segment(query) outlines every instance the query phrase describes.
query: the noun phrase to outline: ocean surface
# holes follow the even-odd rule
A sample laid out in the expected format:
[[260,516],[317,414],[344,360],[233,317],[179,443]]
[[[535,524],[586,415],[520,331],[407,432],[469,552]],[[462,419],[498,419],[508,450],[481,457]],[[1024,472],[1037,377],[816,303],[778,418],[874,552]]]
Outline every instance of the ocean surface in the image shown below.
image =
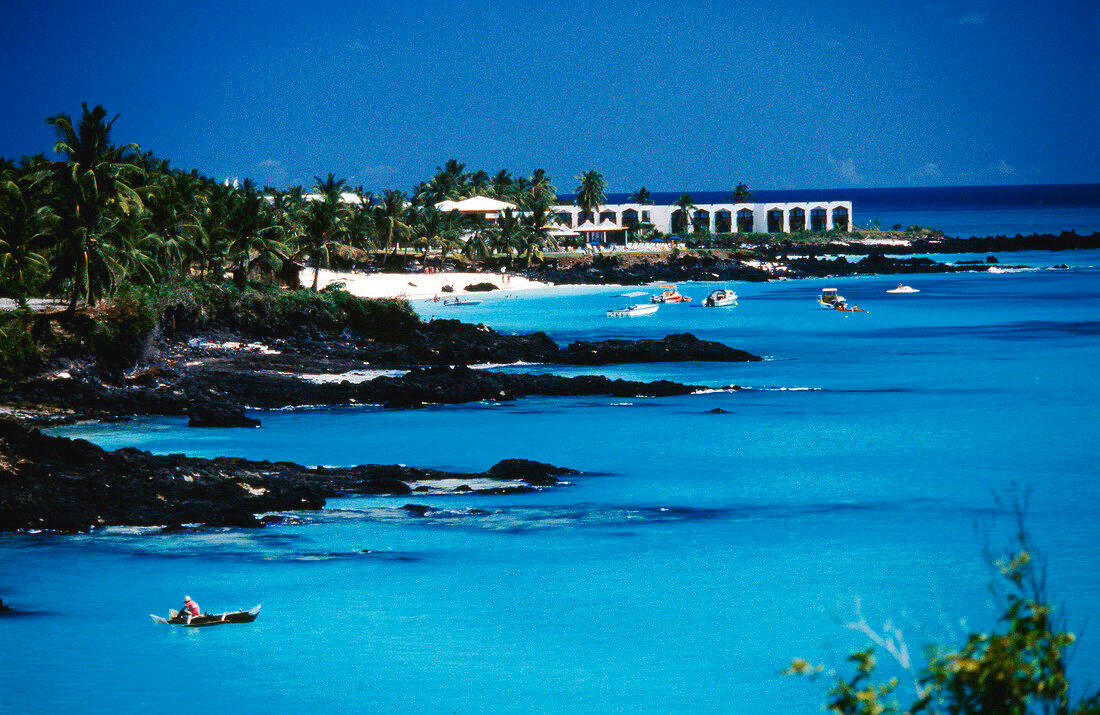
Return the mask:
[[[747,713],[817,713],[829,686],[779,675],[795,656],[841,668],[846,654],[868,640],[844,625],[862,614],[871,626],[897,625],[915,657],[927,643],[959,644],[971,629],[989,629],[997,612],[988,553],[1009,548],[1013,514],[996,495],[1028,494],[1028,525],[1035,548],[1049,562],[1049,595],[1081,637],[1069,670],[1078,685],[1100,686],[1100,450],[1095,439],[1100,416],[1100,251],[1003,254],[997,273],[910,276],[918,295],[889,295],[897,278],[875,277],[737,284],[738,306],[703,310],[696,303],[718,284],[682,284],[696,304],[665,306],[650,318],[608,319],[603,311],[629,302],[620,286],[490,294],[479,307],[415,306],[426,316],[460,317],[506,331],[546,330],[555,340],[644,337],[687,331],[763,355],[766,362],[568,367],[518,364],[493,369],[681,380],[714,389],[678,398],[544,398],[398,411],[368,407],[262,412],[260,430],[193,430],[174,417],[54,429],[113,448],[133,445],[157,452],[294,460],[306,464],[403,463],[457,470],[481,470],[508,456],[532,458],[584,470],[563,487],[524,495],[334,499],[327,509],[259,530],[211,529],[166,536],[147,529],[109,528],[89,535],[0,534],[0,598],[31,613],[0,619],[0,713],[711,711]],[[186,593],[210,612],[264,604],[255,624],[207,629],[156,626],[147,615],[177,607]],[[814,298],[828,285],[870,312],[850,315],[822,311]],[[399,509],[412,501],[442,509],[421,519]],[[879,653],[884,677],[900,672],[888,655]]]
[[[1100,231],[1100,184],[1071,184],[1063,185],[915,187],[782,190],[753,190],[753,202],[789,202],[807,200],[849,200],[853,202],[854,225],[867,228],[876,221],[885,230],[897,225],[905,227],[915,224],[938,229],[953,237],[1054,233],[1072,230],[1084,234]],[[688,191],[695,203],[718,203],[731,201],[731,191]],[[656,192],[651,193],[655,204],[674,204],[684,192]],[[609,202],[631,201],[629,193],[610,193]],[[574,197],[562,195],[559,200],[572,203]]]

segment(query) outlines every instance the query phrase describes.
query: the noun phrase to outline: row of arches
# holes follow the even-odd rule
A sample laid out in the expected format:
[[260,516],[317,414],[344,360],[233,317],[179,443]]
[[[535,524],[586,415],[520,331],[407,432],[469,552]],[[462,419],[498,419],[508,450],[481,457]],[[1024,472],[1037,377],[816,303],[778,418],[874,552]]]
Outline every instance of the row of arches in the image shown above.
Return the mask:
[[[756,227],[754,212],[750,209],[742,209],[736,212],[736,232],[751,232],[765,230],[769,233],[796,232],[807,230],[806,213],[804,209],[796,207],[787,212],[787,225],[784,227],[784,210],[777,208],[769,210],[766,214],[766,227]],[[714,212],[713,233],[733,233],[733,215],[730,210],[722,209]],[[822,231],[828,228],[828,212],[826,208],[818,207],[810,210],[809,221],[809,231]],[[696,232],[706,232],[712,230],[710,211],[703,209],[698,209],[692,213],[692,229]],[[849,215],[846,207],[837,207],[832,210],[832,227],[843,230],[849,230]],[[682,233],[686,231],[686,219],[682,209],[676,209],[671,216],[671,233]]]
[[[576,226],[589,222],[600,222],[609,221],[613,223],[620,223],[620,216],[614,211],[602,211],[597,215],[590,211],[581,211],[576,214]],[[628,228],[636,226],[640,223],[650,223],[650,211],[638,211],[634,209],[627,209],[621,212],[621,225]],[[556,213],[558,222],[572,228],[574,224],[574,213],[566,211]]]

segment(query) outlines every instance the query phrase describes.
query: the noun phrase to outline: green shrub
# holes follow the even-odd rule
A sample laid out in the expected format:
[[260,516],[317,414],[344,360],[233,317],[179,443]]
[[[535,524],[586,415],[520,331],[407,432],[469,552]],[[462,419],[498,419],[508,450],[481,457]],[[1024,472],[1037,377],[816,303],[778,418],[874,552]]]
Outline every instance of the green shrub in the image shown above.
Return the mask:
[[[911,713],[1060,713],[1079,715],[1100,713],[1100,691],[1071,704],[1070,685],[1066,675],[1067,653],[1076,637],[1067,630],[1046,597],[1042,568],[1037,570],[1021,530],[1017,552],[996,562],[1001,577],[995,590],[1003,600],[1003,610],[998,619],[1003,629],[989,633],[972,633],[961,647],[953,649],[931,648],[923,671],[913,675],[916,690],[914,703],[903,710],[898,707],[896,678],[877,684],[874,679],[876,665],[873,647],[852,653],[847,660],[856,665],[856,672],[849,680],[836,675],[824,709],[842,715],[869,715]],[[825,671],[824,666],[813,666],[803,659],[795,659],[783,674],[817,677]],[[867,630],[874,640],[893,654],[898,653],[897,643]]]
[[31,315],[22,313],[13,313],[3,316],[3,321],[0,325],[0,390],[5,389],[10,381],[31,373],[41,364],[42,356],[32,337],[30,327]]

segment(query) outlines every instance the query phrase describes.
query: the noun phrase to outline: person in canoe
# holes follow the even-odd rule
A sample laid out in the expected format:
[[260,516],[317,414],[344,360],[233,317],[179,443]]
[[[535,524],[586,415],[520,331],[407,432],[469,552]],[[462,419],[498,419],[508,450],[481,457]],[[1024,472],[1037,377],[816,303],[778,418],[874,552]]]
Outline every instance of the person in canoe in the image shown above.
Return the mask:
[[180,611],[180,615],[187,615],[187,622],[190,623],[191,618],[199,616],[201,612],[197,603],[192,600],[190,596],[185,595],[183,606]]

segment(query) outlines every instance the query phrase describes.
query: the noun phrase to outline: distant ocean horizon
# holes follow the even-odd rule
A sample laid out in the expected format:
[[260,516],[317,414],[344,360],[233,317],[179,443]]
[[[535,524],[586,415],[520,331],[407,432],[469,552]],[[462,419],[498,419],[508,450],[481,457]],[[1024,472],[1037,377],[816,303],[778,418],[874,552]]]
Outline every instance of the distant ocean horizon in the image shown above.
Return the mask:
[[[853,202],[854,223],[858,227],[869,227],[876,219],[881,227],[917,225],[939,229],[954,237],[1070,232],[1089,233],[1100,230],[1100,183],[1077,184],[866,188],[795,189],[791,190],[752,190],[753,202],[790,202],[806,200],[849,200]],[[654,204],[673,204],[686,192],[696,204],[729,202],[732,190],[708,191],[650,192]],[[607,194],[609,204],[630,202],[631,192]],[[572,203],[573,195],[559,195],[560,202]]]

